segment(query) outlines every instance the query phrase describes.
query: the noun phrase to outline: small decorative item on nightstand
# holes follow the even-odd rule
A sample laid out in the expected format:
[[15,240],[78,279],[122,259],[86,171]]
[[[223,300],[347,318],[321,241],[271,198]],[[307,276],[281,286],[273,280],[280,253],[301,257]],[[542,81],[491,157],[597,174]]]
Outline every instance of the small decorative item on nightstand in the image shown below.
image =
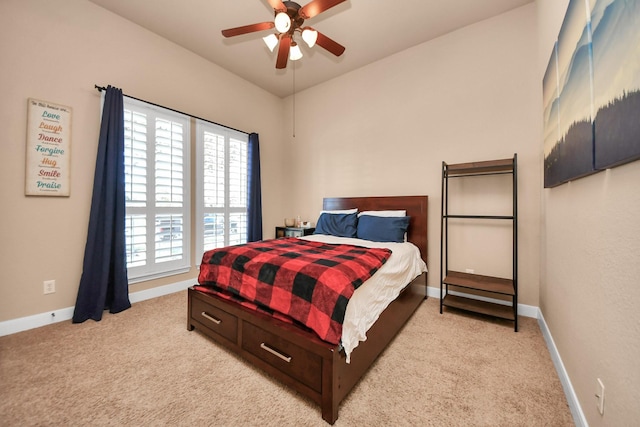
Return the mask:
[[288,237],[300,237],[313,234],[315,230],[315,227],[283,227],[277,226],[275,229],[275,238]]

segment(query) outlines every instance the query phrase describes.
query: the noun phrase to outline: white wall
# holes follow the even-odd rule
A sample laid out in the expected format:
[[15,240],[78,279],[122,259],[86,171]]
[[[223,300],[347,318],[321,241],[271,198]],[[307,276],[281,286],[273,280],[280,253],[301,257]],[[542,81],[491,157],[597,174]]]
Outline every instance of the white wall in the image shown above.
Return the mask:
[[[294,178],[288,186],[294,205],[291,215],[299,214],[305,219],[316,221],[323,197],[427,194],[430,198],[429,219],[429,285],[439,287],[441,161],[453,163],[508,158],[517,152],[519,165],[520,302],[538,307],[541,162],[539,105],[541,101],[540,83],[534,68],[537,50],[535,5],[531,4],[409,49],[321,85],[296,95],[295,139],[292,134],[291,96],[287,99],[285,131]],[[498,259],[511,261],[510,247],[488,240],[470,246],[495,249]],[[483,269],[501,267],[479,262],[473,266],[477,273],[488,274]]]
[[[572,383],[589,426],[626,426],[637,425],[640,418],[640,366],[638,360],[640,353],[640,261],[640,193],[637,188],[640,177],[640,161],[622,166],[543,191],[542,263],[544,268],[541,278],[540,306]],[[569,0],[538,0],[539,54],[537,69],[538,80],[542,81],[554,42],[557,37]],[[595,395],[597,377],[603,381],[605,388],[605,415],[598,414]]]
[[[82,263],[90,205],[100,120],[100,96],[93,84],[119,86],[126,94],[246,131],[260,133],[263,178],[264,224],[280,223],[285,172],[278,165],[283,154],[281,109],[282,100],[189,52],[85,0],[48,1],[44,0],[3,0],[0,4],[0,74],[1,78],[0,115],[2,119],[2,165],[0,169],[0,198],[2,205],[0,225],[0,321],[74,306],[82,268]],[[72,107],[71,160],[71,197],[25,197],[24,192],[27,99],[31,97]],[[191,272],[166,279],[132,285],[131,292],[194,278],[197,272],[193,267]],[[43,280],[56,279],[56,294],[43,295]]]

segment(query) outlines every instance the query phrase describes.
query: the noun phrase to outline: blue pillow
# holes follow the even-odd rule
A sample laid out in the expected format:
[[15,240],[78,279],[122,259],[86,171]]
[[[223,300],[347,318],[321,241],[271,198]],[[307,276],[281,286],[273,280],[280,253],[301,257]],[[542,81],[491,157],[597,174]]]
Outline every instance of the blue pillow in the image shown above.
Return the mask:
[[317,222],[314,234],[320,234],[331,235],[341,237],[356,237],[358,217],[357,218],[357,213],[349,214],[334,214],[322,213]]
[[382,217],[366,215],[360,215],[357,226],[357,238],[367,240],[379,242],[396,242],[401,243],[405,241],[404,237],[409,225],[410,220],[410,216],[398,217]]

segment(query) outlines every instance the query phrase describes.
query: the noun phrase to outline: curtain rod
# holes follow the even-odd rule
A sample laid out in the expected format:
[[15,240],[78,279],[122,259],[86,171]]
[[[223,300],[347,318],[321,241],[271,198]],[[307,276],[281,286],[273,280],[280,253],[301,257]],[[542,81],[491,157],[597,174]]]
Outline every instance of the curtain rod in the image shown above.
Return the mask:
[[[123,94],[125,96],[131,99],[142,102],[177,113],[189,116],[196,119],[204,121],[235,131],[243,133],[249,135],[250,133],[225,125],[206,119],[201,118],[197,116],[174,109],[170,108],[154,103],[134,97],[129,95]],[[106,87],[98,86],[96,83],[94,88],[101,92],[106,89]]]

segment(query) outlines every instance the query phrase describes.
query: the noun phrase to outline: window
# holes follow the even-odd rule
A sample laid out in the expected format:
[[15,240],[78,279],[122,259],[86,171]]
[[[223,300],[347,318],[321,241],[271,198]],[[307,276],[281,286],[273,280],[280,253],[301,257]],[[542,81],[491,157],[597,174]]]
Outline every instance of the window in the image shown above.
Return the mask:
[[130,283],[188,271],[190,260],[189,250],[190,246],[190,168],[189,164],[190,120],[187,116],[139,101],[124,98],[125,153],[125,186],[126,208],[125,225],[127,266]]
[[[208,250],[247,242],[248,157],[248,135],[244,133],[199,120],[196,123],[198,158],[197,162],[196,195],[196,251],[200,254]],[[200,259],[195,261],[199,265]]]

